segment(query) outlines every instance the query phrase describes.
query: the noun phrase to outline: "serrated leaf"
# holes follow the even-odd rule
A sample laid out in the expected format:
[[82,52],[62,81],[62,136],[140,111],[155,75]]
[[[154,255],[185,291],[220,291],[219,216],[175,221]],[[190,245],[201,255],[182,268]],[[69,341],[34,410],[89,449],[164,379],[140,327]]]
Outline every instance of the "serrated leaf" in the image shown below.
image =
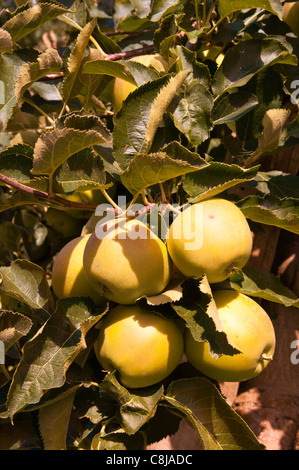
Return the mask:
[[249,3],[248,0],[219,0],[218,7],[218,11],[221,17],[224,17],[236,11],[239,11],[245,9],[261,9],[273,13],[282,19],[282,6],[280,0],[251,0]]
[[68,11],[68,9],[51,0],[39,0],[39,2],[31,7],[29,2],[8,20],[2,27],[4,29],[11,34],[13,42],[16,42],[41,26],[47,22]]
[[228,164],[217,162],[210,162],[208,166],[196,172],[187,174],[183,178],[183,185],[184,189],[191,198],[188,198],[189,202],[195,203],[205,199],[213,197],[231,187],[245,181],[249,181],[255,177],[260,166],[256,166],[246,170],[234,164]]
[[36,175],[52,175],[56,169],[71,156],[84,149],[100,143],[106,142],[106,140],[98,130],[81,130],[69,128],[64,128],[46,132],[37,140],[34,150],[34,159],[32,173]]
[[115,117],[115,122],[113,134],[114,140],[114,156],[121,168],[125,170],[132,159],[138,154],[145,154],[149,151],[158,127],[168,106],[186,78],[189,72],[182,71],[173,76],[167,75],[161,78],[154,80],[143,85],[133,92],[128,97],[123,103],[122,107]]
[[242,211],[247,218],[255,222],[268,225],[272,225],[297,234],[299,233],[299,200],[294,198],[280,198],[269,195],[262,196],[250,196],[237,202],[237,205]]
[[19,74],[20,69],[26,62],[26,55],[21,52],[17,51],[11,54],[3,54],[0,58],[0,75],[2,83],[1,88],[1,93],[4,92],[4,96],[0,102],[0,129],[4,130],[12,114],[12,112],[17,103],[15,92],[15,84]]
[[244,294],[255,297],[282,304],[287,307],[293,306],[299,308],[299,299],[289,288],[282,284],[282,283],[278,277],[259,268],[249,266],[245,266],[244,268],[230,277],[230,285],[236,290]]
[[63,81],[63,97],[66,103],[69,99],[74,85],[81,66],[82,61],[91,36],[94,29],[97,23],[97,18],[95,18],[87,24],[80,32],[76,40],[73,50],[72,50],[67,62],[67,68],[65,73],[65,77]]
[[115,372],[111,373],[108,373],[101,383],[100,389],[100,393],[112,397],[118,404],[119,408],[120,422],[123,429],[129,435],[135,434],[155,413],[157,405],[163,393],[163,387],[159,385],[152,386],[145,389],[135,389],[134,392],[129,391],[118,382]]
[[189,379],[180,379],[171,383],[165,396],[165,400],[178,412],[184,417],[197,433],[200,440],[205,450],[261,450],[265,447],[259,442],[254,434],[240,416],[231,408],[213,383],[204,377],[198,377]]
[[24,315],[20,313],[8,310],[0,310],[0,339],[4,344],[6,351],[16,342],[22,337],[28,334],[31,328],[33,323],[29,318]]
[[23,348],[23,355],[14,374],[6,405],[10,417],[28,405],[37,403],[47,390],[60,387],[64,384],[66,371],[80,351],[86,347],[85,336],[88,331],[101,317],[104,313],[97,310],[93,312],[93,304],[86,299],[77,298],[59,299],[55,312],[31,340],[27,341]]
[[71,392],[52,403],[40,408],[38,416],[39,429],[43,444],[43,450],[67,450],[66,444],[67,434],[69,426],[70,415],[73,407],[73,403],[77,387],[71,389]]
[[10,34],[6,31],[4,29],[0,28],[0,53],[11,53],[13,49],[13,45],[12,40]]
[[53,188],[56,193],[68,193],[81,190],[99,188],[105,188],[109,186],[106,182],[106,175],[103,163],[100,157],[94,152],[91,149],[87,148],[73,155],[56,170],[53,176]]
[[34,178],[31,172],[33,161],[33,148],[26,144],[16,144],[0,152],[0,173],[12,179],[34,188],[37,189],[47,191],[48,187],[48,182],[44,179],[38,178]]
[[239,352],[231,342],[223,330],[219,317],[216,305],[212,295],[211,289],[207,280],[206,275],[200,280],[186,280],[183,285],[183,297],[181,301],[171,306],[178,315],[186,322],[186,326],[190,329],[192,335],[196,341],[208,341],[211,353],[215,358],[223,354],[232,355]]
[[174,141],[157,153],[144,155],[137,154],[130,162],[126,170],[121,175],[121,180],[125,187],[133,194],[134,194],[147,187],[157,183],[166,181],[186,173],[192,172],[207,166],[205,160],[195,153],[189,151],[178,143]]
[[230,94],[221,95],[220,99],[215,101],[212,112],[211,117],[213,121],[214,125],[218,125],[229,122],[237,121],[241,117],[250,111],[259,104],[258,100],[256,96],[251,93],[244,91],[240,90]]
[[211,112],[213,105],[213,97],[209,90],[197,80],[195,80],[186,82],[179,93],[179,99],[174,109],[171,110],[171,114],[175,125],[187,138],[190,144],[195,147],[199,145],[208,138],[212,127]]
[[240,87],[244,85],[257,73],[265,70],[265,68],[279,63],[293,65],[297,65],[297,58],[289,52],[289,50],[280,42],[271,38],[266,38],[262,39],[248,39],[240,42],[228,50],[221,65],[217,70],[214,76],[212,87],[214,95],[219,95],[233,88]]
[[47,49],[46,51],[39,55],[37,61],[32,63],[24,64],[20,70],[18,78],[16,82],[15,91],[16,96],[18,101],[22,95],[33,83],[41,78],[45,75],[51,73],[59,73],[61,69],[62,65],[62,60],[58,53],[56,49]]
[[23,193],[19,191],[11,192],[4,192],[0,187],[0,213],[12,208],[16,208],[16,207],[29,204],[35,204],[39,201],[36,197],[31,194]]
[[13,261],[9,267],[0,267],[0,276],[2,281],[0,284],[0,292],[9,292],[10,296],[28,305],[36,317],[42,320],[48,319],[53,312],[54,308],[54,302],[46,277],[45,271],[39,266],[26,259],[18,259]]

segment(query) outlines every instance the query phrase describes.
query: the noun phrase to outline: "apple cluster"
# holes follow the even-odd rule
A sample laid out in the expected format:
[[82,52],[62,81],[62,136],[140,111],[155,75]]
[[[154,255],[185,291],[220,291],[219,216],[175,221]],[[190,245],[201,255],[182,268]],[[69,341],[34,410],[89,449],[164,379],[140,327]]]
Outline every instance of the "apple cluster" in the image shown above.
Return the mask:
[[158,295],[167,289],[173,278],[173,273],[179,271],[183,278],[200,278],[205,274],[212,287],[226,279],[238,268],[242,268],[248,261],[252,248],[252,235],[247,221],[240,209],[232,202],[219,198],[213,198],[190,206],[179,214],[171,224],[166,242],[162,240],[138,219],[121,219],[106,227],[105,236],[98,238],[96,232],[75,238],[65,245],[55,258],[52,273],[52,288],[58,298],[80,296],[91,297],[97,306],[110,300],[112,307],[104,316],[94,348],[97,358],[104,370],[111,371],[117,370],[121,383],[130,388],[138,388],[152,385],[166,378],[182,360],[184,352],[190,364],[204,374],[218,381],[237,381],[246,380],[260,373],[266,366],[273,355],[275,346],[275,335],[272,323],[266,312],[252,299],[233,290],[215,289],[213,296],[223,330],[239,354],[215,356],[211,354],[208,342],[196,340],[189,329],[179,322],[147,309],[141,308],[138,299]]

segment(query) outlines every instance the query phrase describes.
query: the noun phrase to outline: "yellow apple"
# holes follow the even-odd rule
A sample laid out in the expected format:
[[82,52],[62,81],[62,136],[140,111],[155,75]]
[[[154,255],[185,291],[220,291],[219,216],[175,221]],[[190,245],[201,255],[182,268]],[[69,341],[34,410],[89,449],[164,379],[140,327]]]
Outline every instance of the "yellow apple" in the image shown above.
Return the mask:
[[207,376],[218,381],[224,381],[237,382],[250,379],[261,373],[273,358],[275,347],[275,333],[273,325],[269,317],[263,308],[255,301],[251,298],[243,294],[230,290],[218,290],[213,295],[215,300],[223,330],[231,342],[241,353],[230,355],[222,355],[218,358],[212,355],[210,351],[209,344],[205,341],[199,342],[194,339],[189,329],[185,330],[185,353],[188,360],[194,367]]
[[44,216],[45,225],[51,228],[61,236],[65,238],[74,237],[80,235],[82,227],[81,221],[71,216],[65,211],[50,207],[47,211]]
[[[114,83],[113,92],[113,106],[115,113],[121,108],[123,102],[131,92],[132,92],[138,87],[118,77],[117,76]],[[147,55],[142,55],[134,57],[128,60],[137,62],[148,67],[152,67],[156,70],[161,73],[166,72],[172,63],[173,63],[174,59],[170,59],[169,63],[163,59],[159,54],[149,54]]]
[[179,214],[170,226],[167,242],[169,254],[177,268],[187,277],[200,277],[205,273],[210,283],[216,283],[225,280],[234,272],[235,268],[242,268],[247,262],[250,256],[252,248],[252,235],[247,220],[239,208],[233,203],[225,199],[215,198],[191,205]]
[[299,37],[299,3],[298,1],[296,2],[289,2],[284,4],[283,9],[283,19],[297,36]]
[[138,388],[150,386],[166,378],[180,362],[183,354],[184,346],[183,335],[180,329],[173,320],[165,318],[158,314],[140,309],[137,305],[118,305],[104,317],[103,323],[97,340],[94,347],[97,358],[104,369],[111,372],[116,370],[123,385],[130,388]]
[[81,296],[90,297],[97,306],[101,304],[106,300],[99,294],[101,293],[95,291],[91,285],[87,282],[83,268],[83,253],[87,242],[90,235],[77,237],[66,244],[57,255],[53,263],[52,276],[52,285],[55,295],[59,298],[65,298]]
[[86,277],[90,283],[108,299],[121,304],[132,304],[140,297],[145,295],[149,296],[159,294],[166,286],[171,276],[171,265],[166,246],[146,225],[137,220],[129,220],[112,227],[99,239],[96,231],[91,234],[84,251],[83,264]]

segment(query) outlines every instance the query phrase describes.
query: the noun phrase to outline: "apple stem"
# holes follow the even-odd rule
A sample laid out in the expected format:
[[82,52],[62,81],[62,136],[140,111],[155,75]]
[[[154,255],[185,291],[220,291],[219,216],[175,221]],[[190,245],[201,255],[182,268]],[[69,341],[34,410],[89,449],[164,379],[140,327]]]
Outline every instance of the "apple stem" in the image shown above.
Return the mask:
[[261,359],[268,361],[274,360],[273,359],[273,355],[267,356],[269,355],[263,354],[262,353]]

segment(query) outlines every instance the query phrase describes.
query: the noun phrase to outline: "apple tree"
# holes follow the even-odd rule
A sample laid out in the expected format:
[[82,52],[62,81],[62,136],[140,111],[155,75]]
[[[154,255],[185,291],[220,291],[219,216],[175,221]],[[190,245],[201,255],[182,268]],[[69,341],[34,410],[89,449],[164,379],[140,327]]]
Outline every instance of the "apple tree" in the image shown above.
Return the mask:
[[[105,371],[96,358],[94,348],[103,320],[116,305],[104,296],[99,304],[87,295],[56,296],[52,284],[53,264],[62,248],[75,238],[92,234],[104,216],[124,215],[130,218],[137,217],[156,231],[165,244],[168,230],[165,213],[174,218],[181,209],[216,197],[231,201],[246,218],[254,240],[269,227],[297,237],[299,230],[299,168],[270,167],[278,151],[291,151],[299,145],[299,38],[283,17],[283,5],[280,0],[205,0],[103,1],[79,0],[57,3],[53,0],[30,2],[1,0],[0,29],[0,340],[5,352],[0,360],[0,448],[140,450],[176,433],[183,420],[194,431],[202,449],[251,450],[266,448],[248,424],[227,401],[218,382],[206,376],[184,359],[160,382],[140,388],[124,387],[116,370]],[[299,307],[297,294],[269,269],[254,265],[250,261],[219,283],[210,283],[206,275],[189,277],[175,271],[167,288],[153,296],[142,295],[135,301],[139,306],[186,327],[198,342],[206,341],[214,357],[239,354],[221,325],[212,292],[223,288],[247,295],[263,305],[271,302],[289,309]],[[271,365],[273,371],[280,352],[278,348]],[[231,237],[238,245],[238,234],[231,229]],[[263,252],[254,251],[255,258],[263,257]],[[112,269],[118,270],[118,259]]]

